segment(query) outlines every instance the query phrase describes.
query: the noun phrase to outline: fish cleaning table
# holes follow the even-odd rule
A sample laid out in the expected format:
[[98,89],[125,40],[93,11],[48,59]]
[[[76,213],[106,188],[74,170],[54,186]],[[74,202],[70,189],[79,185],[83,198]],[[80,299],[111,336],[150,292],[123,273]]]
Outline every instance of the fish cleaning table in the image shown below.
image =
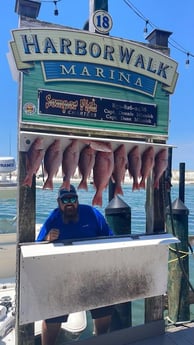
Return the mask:
[[162,295],[166,293],[167,286],[168,266],[168,246],[172,243],[180,242],[179,240],[171,235],[166,233],[158,235],[141,235],[138,237],[113,237],[106,239],[98,239],[78,242],[74,242],[70,245],[65,245],[62,243],[41,243],[25,244],[21,245],[20,266],[20,289],[19,322],[21,325],[43,319],[113,304],[121,303],[147,297]]

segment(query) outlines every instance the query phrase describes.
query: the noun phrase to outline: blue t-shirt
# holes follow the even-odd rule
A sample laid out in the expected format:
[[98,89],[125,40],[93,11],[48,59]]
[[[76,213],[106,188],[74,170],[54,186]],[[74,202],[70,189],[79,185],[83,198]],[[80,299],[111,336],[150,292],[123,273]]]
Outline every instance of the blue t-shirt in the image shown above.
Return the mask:
[[95,208],[91,206],[79,204],[78,207],[78,221],[74,222],[72,221],[66,224],[63,221],[61,212],[59,208],[54,209],[49,216],[41,228],[38,236],[36,241],[44,241],[46,236],[51,229],[54,228],[58,229],[60,232],[58,240],[79,239],[87,238],[91,237],[108,236],[114,235],[106,222],[106,221],[102,214]]

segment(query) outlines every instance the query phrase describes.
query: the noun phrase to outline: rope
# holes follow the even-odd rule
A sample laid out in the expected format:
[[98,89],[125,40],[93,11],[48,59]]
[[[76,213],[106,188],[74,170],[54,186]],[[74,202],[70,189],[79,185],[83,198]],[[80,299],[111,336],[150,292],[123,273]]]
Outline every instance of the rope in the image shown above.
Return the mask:
[[[180,259],[182,259],[190,255],[194,256],[193,255],[193,253],[183,251],[179,250],[177,250],[169,246],[169,250],[173,251],[175,254],[184,254],[181,256],[179,256]],[[169,260],[168,263],[170,263],[175,262],[179,260],[178,257],[176,259]]]
[[[189,252],[178,250],[178,253],[189,255],[191,253]],[[169,249],[174,252],[177,253],[177,250],[169,246]]]

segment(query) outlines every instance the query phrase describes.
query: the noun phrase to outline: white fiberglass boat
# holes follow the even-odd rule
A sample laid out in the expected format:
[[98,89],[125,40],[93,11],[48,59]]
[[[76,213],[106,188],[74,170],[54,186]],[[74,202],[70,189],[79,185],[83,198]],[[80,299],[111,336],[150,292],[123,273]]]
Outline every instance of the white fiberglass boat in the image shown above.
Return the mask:
[[13,180],[12,172],[16,170],[16,163],[14,158],[12,157],[0,157],[0,199],[15,198],[16,198],[17,188],[17,182],[14,178]]

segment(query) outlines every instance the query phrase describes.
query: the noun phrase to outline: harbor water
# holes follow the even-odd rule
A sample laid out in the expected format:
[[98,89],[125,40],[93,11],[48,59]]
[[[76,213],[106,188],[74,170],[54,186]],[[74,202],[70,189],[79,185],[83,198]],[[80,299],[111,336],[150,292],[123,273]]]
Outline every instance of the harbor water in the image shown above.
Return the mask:
[[[132,233],[140,233],[145,232],[145,206],[146,194],[145,190],[132,191],[132,185],[129,183],[124,183],[122,187],[123,189],[124,195],[120,197],[131,207],[131,227]],[[43,223],[48,215],[57,205],[56,199],[58,190],[61,184],[60,182],[54,182],[54,190],[43,190],[41,181],[37,180],[36,197],[36,223],[40,224]],[[4,199],[0,199],[0,233],[7,231],[10,231],[6,228],[12,229],[17,213],[17,204],[15,196],[14,198]],[[189,235],[194,235],[194,184],[185,184],[185,205],[189,211],[189,216],[188,220],[189,224]],[[88,184],[88,191],[82,190],[78,190],[79,199],[80,203],[90,204],[91,205],[95,190],[92,184]],[[171,198],[172,202],[179,197],[179,186],[176,184],[171,187]],[[103,207],[95,206],[103,213],[109,202],[107,189],[103,193]],[[74,182],[74,186],[78,186],[78,182]]]

